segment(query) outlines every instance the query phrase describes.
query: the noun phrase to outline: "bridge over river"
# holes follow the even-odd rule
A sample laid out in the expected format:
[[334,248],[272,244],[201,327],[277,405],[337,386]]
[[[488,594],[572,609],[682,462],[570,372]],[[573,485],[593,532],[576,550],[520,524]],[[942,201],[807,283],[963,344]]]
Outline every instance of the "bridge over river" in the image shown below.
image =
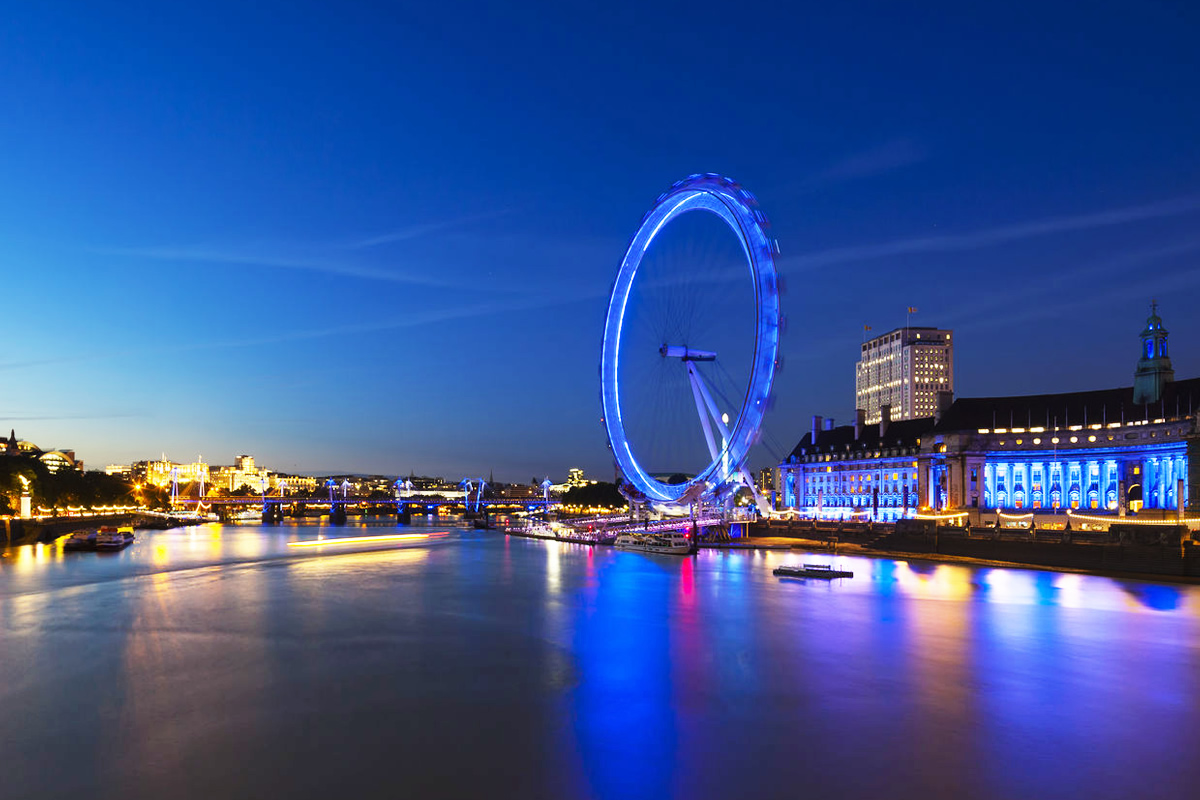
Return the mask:
[[502,498],[469,499],[462,497],[448,497],[441,495],[413,496],[397,498],[376,498],[350,495],[326,497],[304,497],[268,495],[242,497],[210,497],[196,498],[176,497],[172,502],[173,509],[178,511],[204,513],[214,512],[223,517],[230,517],[239,510],[260,509],[263,521],[275,521],[288,516],[305,517],[308,509],[329,509],[330,517],[343,518],[355,510],[394,513],[404,522],[413,515],[443,512],[456,512],[485,516],[499,512],[528,512],[558,507],[560,501],[541,498],[518,499]]

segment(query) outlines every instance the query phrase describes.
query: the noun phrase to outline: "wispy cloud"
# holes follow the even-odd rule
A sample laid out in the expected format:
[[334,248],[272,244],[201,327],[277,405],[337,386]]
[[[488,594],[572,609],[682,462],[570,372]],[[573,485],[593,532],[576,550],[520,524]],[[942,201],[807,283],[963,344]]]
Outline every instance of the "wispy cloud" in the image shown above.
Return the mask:
[[[1192,213],[1200,211],[1200,197],[1188,196],[1158,203],[1094,213],[1053,218],[1004,226],[967,233],[903,239],[871,245],[837,248],[778,259],[780,270],[786,273],[796,269],[814,268],[914,254],[959,252],[996,246],[1031,238],[1113,226]],[[1200,249],[1200,241],[1186,241],[1120,255],[1100,263],[1092,263],[1070,270],[1046,276],[1047,285],[1058,285],[1084,278],[1095,278],[1102,272],[1126,269],[1155,260]],[[745,280],[744,266],[739,268],[717,267],[694,270],[684,277],[650,279],[642,284],[642,290],[671,288],[684,284],[708,283],[722,284]]]
[[[1006,326],[1104,308],[1115,302],[1128,302],[1131,292],[1127,282],[1111,278],[1140,268],[1146,277],[1139,280],[1138,292],[1147,302],[1151,296],[1168,296],[1200,286],[1200,273],[1190,267],[1172,270],[1148,269],[1156,261],[1200,251],[1200,241],[1192,241],[1121,255],[1090,268],[1067,273],[1060,281],[1052,281],[1042,288],[1044,293],[1055,297],[1055,303],[1029,302],[1030,292],[1016,292],[996,298],[994,302],[975,309],[970,315],[950,316],[944,324],[966,329]],[[1072,291],[1064,294],[1060,289],[1063,284],[1071,285]]]
[[163,261],[254,266],[321,273],[330,275],[436,288],[451,288],[460,285],[437,277],[430,271],[398,271],[358,264],[338,258],[300,258],[263,253],[248,249],[244,251],[220,249],[203,246],[162,246],[158,247],[91,248],[91,252],[132,258]]
[[595,292],[581,292],[573,294],[548,296],[527,295],[520,299],[457,305],[439,308],[431,307],[410,312],[403,316],[360,323],[286,332],[261,337],[201,342],[172,348],[172,352],[181,349],[204,349],[254,347],[297,341],[417,328],[440,323],[559,307],[567,304],[590,301],[608,295]]
[[160,356],[177,356],[181,353],[228,349],[257,348],[285,343],[413,329],[442,323],[561,307],[572,303],[591,302],[607,296],[606,292],[584,290],[573,293],[557,293],[550,295],[525,294],[521,296],[475,303],[413,309],[401,316],[376,319],[371,321],[307,329],[300,329],[261,336],[201,341],[176,341],[168,345],[120,351],[108,350],[57,358],[0,364],[0,369],[16,370],[69,363],[90,363],[117,360],[129,360]]
[[915,254],[944,253],[975,250],[1042,236],[1096,229],[1167,217],[1184,215],[1200,211],[1200,197],[1188,196],[1156,203],[1087,214],[1057,217],[993,228],[962,234],[951,234],[903,239],[877,244],[835,248],[785,259],[789,267],[812,268]]
[[123,412],[118,413],[78,414],[40,415],[19,415],[3,414],[0,418],[6,421],[24,422],[29,421],[55,421],[135,418],[151,416],[145,413],[135,413]]
[[396,230],[347,242],[344,246],[350,249],[364,249],[389,244],[417,239],[442,231],[457,228],[477,222],[492,219],[513,213],[509,208],[443,221],[419,223],[403,227]]
[[17,369],[45,366],[48,366],[77,361],[79,357],[65,356],[60,357],[7,362],[0,363],[0,370]]
[[851,155],[835,163],[811,179],[812,185],[821,185],[865,178],[885,173],[926,160],[928,156],[927,150],[909,139],[896,139]]
[[[1038,309],[1038,314],[1052,315],[1061,313],[1068,304],[1064,297],[1071,296],[1070,305],[1097,303],[1111,294],[1108,289],[1115,285],[1122,296],[1128,296],[1130,290],[1120,277],[1140,270],[1180,289],[1193,283],[1193,270],[1171,273],[1151,269],[1157,262],[1200,251],[1200,239],[1192,239],[1118,254],[1073,268],[1048,272],[1038,281],[1031,284],[1023,282],[995,288],[971,305],[969,310],[952,310],[938,318],[946,325],[966,328],[980,327],[1027,318],[1032,307]],[[1029,301],[1039,297],[1053,297],[1055,302],[1048,304]],[[1086,287],[1092,287],[1094,291],[1086,291]]]
[[418,223],[377,235],[332,243],[266,243],[235,245],[216,245],[196,244],[89,248],[89,252],[135,259],[260,267],[311,272],[343,277],[433,288],[464,288],[461,280],[450,280],[444,277],[445,272],[423,264],[416,268],[396,268],[362,263],[355,253],[382,245],[413,241],[447,230],[511,213],[506,209],[447,220]]

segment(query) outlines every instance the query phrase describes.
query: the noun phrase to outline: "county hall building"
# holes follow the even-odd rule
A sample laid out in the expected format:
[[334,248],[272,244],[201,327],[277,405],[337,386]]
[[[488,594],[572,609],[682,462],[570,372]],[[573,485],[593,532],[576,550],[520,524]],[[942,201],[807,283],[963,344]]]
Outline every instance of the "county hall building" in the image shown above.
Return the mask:
[[1194,412],[1200,404],[1200,378],[1175,382],[1168,351],[1168,334],[1154,307],[1141,336],[1142,347],[1132,386],[1115,389],[1044,395],[953,399],[949,392],[940,392],[933,415],[894,422],[888,404],[881,405],[878,424],[868,424],[865,408],[858,411],[855,424],[837,427],[819,417],[779,468],[780,506],[806,517],[889,521],[921,513],[965,512],[977,524],[984,513],[1036,514],[1065,509],[1106,519],[1138,512],[1143,519],[1176,518],[1200,495],[1200,437]]

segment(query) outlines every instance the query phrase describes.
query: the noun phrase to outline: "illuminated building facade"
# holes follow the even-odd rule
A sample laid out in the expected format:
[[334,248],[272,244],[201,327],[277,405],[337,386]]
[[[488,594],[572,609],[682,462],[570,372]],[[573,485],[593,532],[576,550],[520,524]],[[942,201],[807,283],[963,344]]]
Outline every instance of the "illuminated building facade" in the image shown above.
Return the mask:
[[821,429],[820,417],[780,468],[782,506],[812,517],[888,521],[923,511],[965,510],[978,522],[983,511],[1050,513],[1062,509],[1090,510],[1119,517],[1133,511],[1157,519],[1179,516],[1185,507],[1195,507],[1200,497],[1200,435],[1195,414],[1200,404],[1200,378],[1174,382],[1166,349],[1166,333],[1155,311],[1142,334],[1143,346],[1134,386],[1108,390],[1046,395],[959,399],[939,414],[888,424],[886,405],[879,425],[865,425],[862,411],[857,425]]
[[312,493],[322,484],[316,477],[286,474],[271,473],[270,478],[270,488],[277,489],[281,484],[285,484],[288,492],[307,493]]
[[[1181,509],[1193,493],[1188,489],[1190,452],[1199,445],[1192,415],[1164,415],[1114,421],[1007,427],[981,427],[973,431],[949,431],[939,426],[931,433],[928,475],[922,505],[935,509],[958,508],[1028,511],[1065,508],[1103,510],[1122,515],[1128,511]],[[1200,380],[1191,380],[1174,386],[1200,399]],[[969,414],[969,409],[951,408],[953,415]]]
[[[583,468],[568,468],[566,481],[562,483],[554,483],[549,486],[549,491],[558,494],[563,494],[571,489],[595,484],[598,481],[585,479]],[[539,486],[538,491],[540,496],[541,490]]]
[[66,451],[47,451],[40,453],[37,457],[47,468],[52,473],[56,473],[62,470],[74,470],[83,471],[83,462],[75,459],[73,451],[68,450]]
[[[252,457],[246,456],[239,456],[235,465],[214,467],[211,471],[211,484],[214,489],[229,491],[235,491],[246,485],[255,491],[261,491],[263,486],[271,486],[269,470],[256,468]],[[250,469],[242,468],[237,464],[248,466]]]
[[499,487],[498,492],[498,497],[507,500],[533,500],[541,498],[543,494],[541,487],[528,484],[506,484]]
[[757,487],[760,493],[764,495],[770,495],[775,489],[778,484],[778,469],[773,467],[767,467],[759,470],[757,483]]
[[881,408],[886,405],[891,407],[891,418],[898,421],[932,416],[937,412],[940,392],[954,392],[953,331],[934,328],[906,327],[897,329],[863,343],[860,360],[856,364],[855,409],[864,409],[866,424],[876,424],[882,419]]
[[15,435],[15,429],[10,429],[10,435],[6,441],[0,436],[0,455],[7,456],[15,456],[34,457],[41,461],[52,474],[62,470],[76,470],[82,472],[84,468],[84,462],[75,458],[75,451],[66,449],[44,451],[39,447],[31,442],[17,439]]
[[210,473],[209,466],[201,460],[190,464],[178,463],[165,459],[136,462],[131,466],[130,473],[135,480],[159,487],[169,487],[175,479],[180,484],[188,484],[194,481],[208,482]]
[[781,506],[814,518],[889,521],[909,516],[919,505],[919,480],[921,456],[921,436],[930,428],[931,418],[867,425],[861,421],[852,426],[822,427],[822,418],[814,417],[812,431],[804,437],[788,459],[779,468]]

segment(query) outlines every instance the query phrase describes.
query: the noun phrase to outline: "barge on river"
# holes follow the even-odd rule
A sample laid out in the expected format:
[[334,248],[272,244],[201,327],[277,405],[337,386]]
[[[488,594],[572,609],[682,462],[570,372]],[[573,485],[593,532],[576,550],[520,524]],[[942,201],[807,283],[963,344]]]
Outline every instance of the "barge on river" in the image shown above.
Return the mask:
[[834,569],[830,564],[804,564],[798,566],[794,565],[777,567],[773,570],[773,574],[780,577],[811,578],[829,579],[854,577],[852,571]]

